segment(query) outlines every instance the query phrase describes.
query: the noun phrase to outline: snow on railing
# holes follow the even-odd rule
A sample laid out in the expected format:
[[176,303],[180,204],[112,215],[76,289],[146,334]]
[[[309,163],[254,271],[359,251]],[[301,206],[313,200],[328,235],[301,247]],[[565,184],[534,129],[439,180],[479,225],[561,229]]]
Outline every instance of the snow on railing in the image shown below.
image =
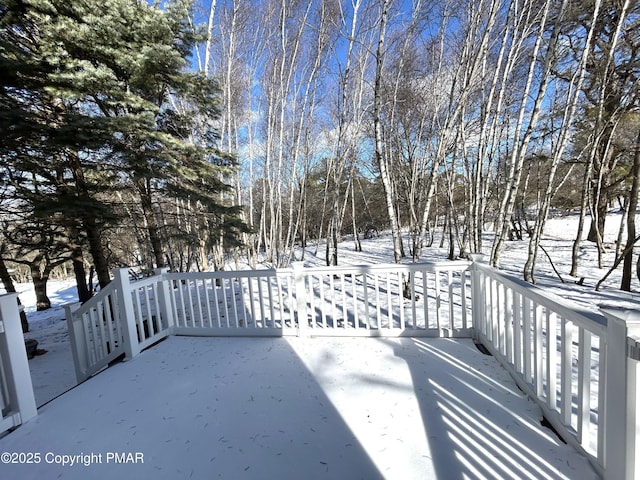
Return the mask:
[[123,356],[130,358],[134,357],[143,349],[155,343],[168,335],[170,330],[167,315],[162,313],[168,311],[164,303],[166,286],[161,275],[130,282],[127,268],[113,270],[114,280],[84,304],[71,304],[65,306],[77,381],[82,382],[108,366],[112,362]]
[[317,268],[304,268],[300,262],[288,269],[169,273],[159,270],[155,276],[133,282],[129,280],[127,269],[114,269],[114,280],[86,303],[66,306],[77,380],[81,383],[121,356],[132,358],[142,350],[170,334],[188,335],[244,336],[323,335],[414,336],[471,336],[470,278],[466,270],[469,262],[443,262],[403,265],[387,265]]
[[0,295],[0,435],[36,416],[37,411],[20,318],[16,293]]
[[603,311],[605,315],[585,309],[481,263],[479,256],[472,265],[474,325],[476,336],[512,375],[522,390],[537,401],[545,416],[564,440],[586,453],[598,471],[606,478],[635,478],[636,436],[636,412],[638,408],[635,377],[624,373],[637,371],[637,361],[627,357],[628,328],[635,322],[621,320],[613,311]]
[[303,268],[299,262],[289,269],[222,272],[176,273],[164,274],[170,285],[174,333],[186,335],[219,335],[223,336],[280,335],[413,336],[471,336],[470,311],[470,279],[466,271],[469,262],[444,262],[404,265],[381,265]]
[[81,382],[100,371],[117,358],[124,354],[123,329],[122,313],[119,307],[119,299],[121,292],[117,287],[116,283],[111,283],[104,288],[96,295],[83,304],[77,303],[65,305],[67,322],[77,381]]
[[471,337],[471,319],[470,278],[467,271],[468,261],[456,262],[446,262],[335,267],[317,267],[300,270],[299,274],[303,280],[302,289],[306,303],[306,311],[301,315],[308,320],[300,325],[312,335]]
[[167,273],[164,277],[168,282],[168,292],[171,302],[171,314],[174,324],[173,333],[180,335],[247,336],[271,336],[294,335],[298,333],[296,317],[294,278],[292,268],[279,270],[251,270],[186,273]]

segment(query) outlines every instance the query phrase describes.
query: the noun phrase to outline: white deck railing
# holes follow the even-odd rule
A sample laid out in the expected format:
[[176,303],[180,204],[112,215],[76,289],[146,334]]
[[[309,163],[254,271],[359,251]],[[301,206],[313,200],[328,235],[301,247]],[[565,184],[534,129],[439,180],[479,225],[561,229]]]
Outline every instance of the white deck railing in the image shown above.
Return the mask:
[[640,317],[632,321],[633,313],[607,309],[600,312],[590,311],[476,261],[472,264],[474,325],[477,339],[496,357],[511,374],[522,390],[537,402],[547,419],[564,439],[585,453],[602,476],[613,479],[638,478],[640,471],[635,467],[639,435],[636,414],[638,407],[637,383],[638,361],[627,346],[631,342],[630,337],[638,332]]
[[35,400],[20,319],[16,293],[0,295],[0,435],[34,417],[37,413]]
[[193,273],[164,273],[136,282],[129,282],[126,269],[116,270],[114,282],[85,305],[67,309],[68,316],[79,381],[102,369],[119,354],[131,358],[146,347],[171,334],[231,336],[298,335],[391,336],[428,336],[473,337],[501,361],[522,389],[539,404],[545,416],[565,440],[584,452],[603,477],[614,479],[640,478],[639,456],[640,425],[636,416],[640,410],[638,354],[640,350],[632,339],[637,333],[640,314],[612,310],[588,311],[481,263],[478,257],[474,262],[447,262],[418,264],[307,268],[297,263],[291,269]]

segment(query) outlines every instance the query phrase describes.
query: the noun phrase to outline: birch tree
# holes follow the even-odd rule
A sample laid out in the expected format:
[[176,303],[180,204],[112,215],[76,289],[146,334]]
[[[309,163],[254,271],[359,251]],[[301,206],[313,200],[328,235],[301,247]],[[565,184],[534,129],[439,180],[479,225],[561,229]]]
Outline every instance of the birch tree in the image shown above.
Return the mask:
[[[591,25],[588,31],[583,52],[574,74],[570,78],[566,93],[567,102],[564,107],[557,140],[553,142],[553,149],[550,168],[547,179],[547,186],[542,199],[539,203],[539,211],[529,243],[527,260],[524,267],[524,279],[528,281],[535,281],[535,264],[537,252],[553,196],[557,189],[554,184],[556,172],[570,141],[571,133],[574,129],[574,121],[585,76],[589,52],[593,41],[595,24],[600,12],[601,0],[596,0],[594,7]],[[556,22],[561,23],[567,2],[563,2],[556,17]],[[561,94],[564,98],[564,90]]]
[[402,238],[395,205],[394,192],[391,180],[391,175],[389,169],[389,160],[385,154],[384,137],[382,128],[382,109],[383,95],[382,84],[385,55],[385,38],[387,26],[387,18],[390,4],[390,0],[384,0],[381,5],[379,33],[376,52],[376,68],[374,88],[374,109],[373,116],[375,139],[375,154],[385,192],[387,211],[391,227],[393,246],[394,259],[396,263],[400,263],[403,256]]
[[[532,26],[534,34],[534,44],[529,57],[528,70],[522,93],[513,135],[514,142],[508,163],[508,169],[504,191],[501,201],[496,223],[496,234],[491,252],[490,262],[495,266],[499,265],[499,260],[510,226],[510,222],[519,189],[523,164],[526,157],[529,145],[539,119],[542,105],[550,79],[549,75],[554,57],[555,42],[557,41],[560,26],[556,24],[549,40],[544,42],[551,5],[551,0],[547,0],[541,5],[536,2],[527,2],[525,15],[530,19],[526,25],[527,29]],[[540,81],[537,86],[533,83],[538,72]],[[530,98],[530,92],[536,89],[532,105]],[[541,71],[537,72],[539,62],[541,62]],[[546,42],[546,51],[542,48]],[[538,58],[541,53],[543,58]]]

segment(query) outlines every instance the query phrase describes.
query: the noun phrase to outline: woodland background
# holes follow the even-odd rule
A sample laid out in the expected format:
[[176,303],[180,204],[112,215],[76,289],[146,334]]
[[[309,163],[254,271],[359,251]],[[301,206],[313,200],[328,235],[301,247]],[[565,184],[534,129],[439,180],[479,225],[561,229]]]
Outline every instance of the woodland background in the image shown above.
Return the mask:
[[[604,253],[603,229],[610,209],[623,210],[615,258],[623,272],[620,289],[630,290],[632,277],[640,275],[640,258],[634,254],[640,173],[640,3],[629,0],[405,0],[220,0],[191,4],[180,0],[159,5],[127,0],[61,2],[1,0],[0,69],[7,72],[0,86],[1,259],[0,272],[7,289],[9,268],[40,283],[41,292],[51,274],[73,270],[88,297],[87,270],[94,267],[101,285],[109,282],[109,268],[123,264],[147,271],[163,265],[176,270],[222,268],[240,260],[284,267],[311,244],[323,249],[327,265],[338,265],[342,236],[353,238],[353,249],[361,249],[360,239],[390,230],[395,261],[418,261],[437,235],[452,259],[485,250],[497,266],[506,241],[528,239],[528,255],[521,274],[533,282],[543,228],[550,215],[580,215],[573,248],[572,275],[577,271],[583,234]],[[493,232],[491,245],[482,244],[485,231]]]

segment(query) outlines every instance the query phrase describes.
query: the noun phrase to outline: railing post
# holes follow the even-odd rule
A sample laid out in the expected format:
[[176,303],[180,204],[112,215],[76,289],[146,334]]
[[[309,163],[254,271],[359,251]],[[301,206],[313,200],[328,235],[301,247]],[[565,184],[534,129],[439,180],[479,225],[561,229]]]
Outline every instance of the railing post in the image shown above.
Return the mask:
[[629,336],[638,338],[640,331],[640,312],[618,308],[604,307],[600,309],[607,319],[607,335],[605,368],[605,406],[603,444],[604,478],[636,479],[640,478],[640,429],[639,423],[640,417],[639,373],[640,349],[636,348],[637,343]]
[[[115,282],[120,313],[120,318],[123,323],[122,327],[122,331],[124,339],[123,345],[125,353],[126,359],[132,359],[140,353],[139,340],[132,299],[129,277],[129,273],[127,268],[117,268],[113,270],[114,277],[113,282]],[[145,332],[139,332],[142,338]]]
[[15,415],[13,422],[15,427],[36,416],[37,410],[29,366],[25,346],[16,293],[10,293],[0,296],[0,368],[4,368],[8,390],[10,411]]
[[159,305],[161,317],[166,322],[165,326],[169,331],[170,335],[173,331],[174,325],[173,310],[171,304],[171,291],[169,285],[169,280],[164,276],[168,272],[168,268],[155,268],[155,273],[159,278],[158,283]]
[[87,379],[86,372],[88,365],[86,346],[83,331],[83,322],[82,317],[76,320],[73,313],[83,305],[79,302],[64,305],[65,313],[69,334],[77,382],[80,383]]
[[478,268],[478,264],[484,263],[484,255],[480,253],[474,253],[469,255],[472,262],[470,267],[472,284],[472,314],[473,336],[474,340],[479,340],[480,336],[480,333],[485,333],[484,329],[485,321],[484,315],[485,315],[483,288],[482,276]]
[[304,275],[303,273],[304,267],[304,262],[292,262],[292,266],[294,275],[294,284],[296,303],[296,313],[298,324],[298,336],[309,336],[308,327],[308,318],[306,298]]

